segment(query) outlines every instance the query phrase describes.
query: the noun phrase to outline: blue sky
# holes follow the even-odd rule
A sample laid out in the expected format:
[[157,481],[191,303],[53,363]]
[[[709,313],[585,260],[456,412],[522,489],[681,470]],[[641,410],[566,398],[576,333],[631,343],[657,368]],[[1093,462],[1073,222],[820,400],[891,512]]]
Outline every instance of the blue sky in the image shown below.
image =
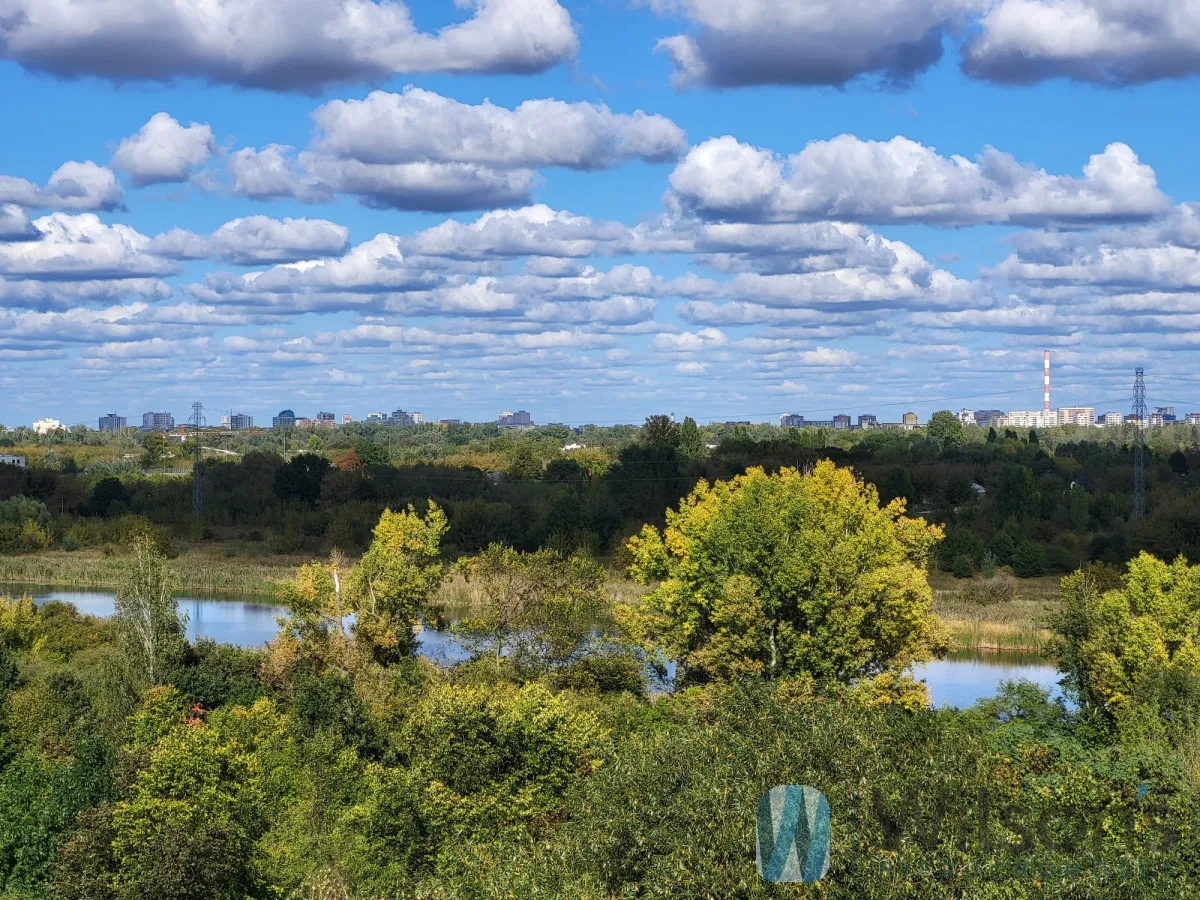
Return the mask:
[[502,409],[529,408],[537,421],[615,423],[666,410],[702,420],[872,412],[887,420],[947,407],[1026,409],[1040,405],[1041,350],[1052,349],[1054,404],[1127,409],[1134,366],[1145,366],[1151,404],[1200,409],[1193,363],[1200,336],[1200,192],[1194,163],[1200,0],[813,0],[805,2],[483,0],[467,4],[242,0],[208,8],[173,0],[0,0],[0,80],[8,137],[0,149],[0,422],[13,427],[43,416],[90,423],[112,409],[134,420],[151,408],[183,415],[193,400],[266,418],[287,406],[302,415],[416,409],[430,416],[490,420]]

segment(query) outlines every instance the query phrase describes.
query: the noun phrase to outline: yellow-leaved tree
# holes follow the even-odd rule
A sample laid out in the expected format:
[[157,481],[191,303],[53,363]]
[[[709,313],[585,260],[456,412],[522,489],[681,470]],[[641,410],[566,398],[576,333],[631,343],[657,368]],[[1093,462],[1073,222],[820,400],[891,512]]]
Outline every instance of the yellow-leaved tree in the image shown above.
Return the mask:
[[756,467],[726,482],[700,483],[676,510],[668,510],[665,533],[647,525],[626,544],[633,557],[630,573],[641,582],[655,584],[642,600],[619,610],[623,626],[650,651],[678,662],[680,683],[748,677],[797,677],[848,683],[888,673],[895,674],[945,651],[945,638],[931,610],[932,595],[925,572],[930,551],[942,536],[941,528],[906,516],[903,499],[881,507],[874,486],[861,482],[852,471],[822,460],[810,473],[787,468],[771,475]]
[[425,516],[419,515],[412,505],[398,513],[386,508],[375,529],[372,544],[352,571],[349,585],[356,619],[354,627],[354,637],[369,647],[376,661],[384,664],[412,655],[416,642],[414,627],[429,600],[442,581],[444,570],[440,561],[440,542],[449,527],[446,515],[436,503],[430,501]]

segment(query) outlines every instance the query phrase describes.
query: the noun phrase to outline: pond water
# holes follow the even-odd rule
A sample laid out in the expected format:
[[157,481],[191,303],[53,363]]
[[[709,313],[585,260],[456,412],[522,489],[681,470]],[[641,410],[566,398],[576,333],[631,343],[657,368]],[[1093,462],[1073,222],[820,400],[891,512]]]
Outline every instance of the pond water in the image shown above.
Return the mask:
[[[957,654],[946,659],[934,661],[916,669],[916,675],[926,681],[933,705],[972,706],[977,699],[994,695],[1002,681],[1027,679],[1059,696],[1058,672],[1039,657],[1011,654]],[[284,607],[255,599],[180,596],[178,600],[179,611],[187,615],[186,631],[189,639],[205,638],[246,647],[258,647],[273,639],[278,629],[276,619],[285,613]],[[72,604],[82,613],[99,616],[110,616],[114,609],[114,595],[109,591],[72,589],[23,585],[0,585],[0,594],[31,595],[37,603],[56,600]],[[464,652],[446,633],[424,627],[420,634],[420,653],[443,664],[464,658]]]

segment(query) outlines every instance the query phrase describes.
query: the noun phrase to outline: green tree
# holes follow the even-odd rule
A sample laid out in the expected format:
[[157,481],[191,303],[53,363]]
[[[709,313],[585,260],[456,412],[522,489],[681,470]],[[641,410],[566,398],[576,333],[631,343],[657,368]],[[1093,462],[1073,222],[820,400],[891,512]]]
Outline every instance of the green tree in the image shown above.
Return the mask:
[[1009,465],[1003,472],[996,499],[996,507],[1001,519],[1013,518],[1019,520],[1036,517],[1040,511],[1041,497],[1032,470],[1023,465]]
[[1078,572],[1061,579],[1062,608],[1049,619],[1055,638],[1052,646],[1069,691],[1085,709],[1103,714],[1124,728],[1136,731],[1158,719],[1168,695],[1163,689],[1176,676],[1200,677],[1200,567],[1189,566],[1183,556],[1168,564],[1144,552],[1129,562],[1121,587],[1101,592],[1095,578],[1088,572]]
[[452,627],[456,636],[478,656],[493,656],[498,667],[505,653],[517,670],[527,675],[555,671],[583,657],[598,640],[594,633],[607,609],[604,569],[596,562],[579,554],[567,557],[548,549],[526,554],[498,544],[491,544],[482,554],[460,561],[458,569],[474,588],[472,610]]
[[443,576],[443,567],[439,560],[441,540],[448,528],[446,516],[440,507],[431,501],[424,516],[418,515],[412,505],[399,513],[386,508],[375,528],[371,545],[351,574],[350,585],[356,617],[354,628],[355,637],[364,641],[377,661],[383,664],[413,655],[416,642],[414,627]]
[[297,455],[276,470],[273,479],[273,489],[276,496],[285,501],[300,501],[310,506],[315,505],[320,498],[322,484],[331,467],[329,460],[322,456],[307,452]]
[[165,558],[149,535],[139,534],[133,538],[131,557],[122,581],[116,592],[114,621],[119,643],[135,683],[146,687],[162,683],[170,669],[181,657],[185,641],[184,630],[185,618],[180,616],[172,591],[173,578]]
[[142,441],[142,452],[141,463],[144,468],[149,469],[160,465],[167,455],[167,442],[165,436],[157,431],[146,434]]
[[537,453],[537,449],[531,441],[522,441],[513,448],[505,474],[510,479],[516,481],[527,481],[541,478],[543,471],[543,464]]
[[1175,474],[1183,476],[1188,474],[1189,470],[1189,461],[1187,455],[1183,453],[1179,448],[1169,454],[1168,463],[1171,469]]
[[905,517],[903,500],[880,507],[874,486],[860,482],[852,471],[822,460],[808,475],[787,467],[769,476],[760,467],[710,487],[703,480],[675,511],[668,510],[665,534],[648,525],[626,545],[634,559],[630,572],[642,583],[659,582],[639,603],[620,610],[623,625],[649,649],[679,661],[685,681],[725,677],[803,675],[846,682],[909,666],[939,653],[944,642],[930,609],[932,597],[925,570],[931,549],[942,536],[941,528]]
[[116,895],[120,900],[153,897],[165,900],[238,900],[263,895],[254,843],[262,830],[258,762],[243,746],[226,740],[211,726],[198,721],[176,727],[152,746],[148,766],[139,773],[130,790],[130,798],[117,804],[113,814]]
[[641,443],[651,447],[675,450],[680,447],[681,439],[680,427],[670,416],[663,414],[648,416],[639,432],[639,439]]
[[359,438],[352,446],[363,466],[388,466],[390,461],[387,447],[366,438]]
[[311,454],[321,454],[324,449],[324,442],[319,434],[309,434],[306,444],[306,451]]
[[693,459],[702,458],[705,454],[706,450],[703,438],[694,419],[689,416],[684,419],[680,427],[679,434],[680,439],[678,449],[681,454]]
[[926,427],[926,433],[931,437],[939,441],[944,446],[956,446],[964,442],[965,437],[963,424],[955,414],[947,410],[942,410],[933,413]]

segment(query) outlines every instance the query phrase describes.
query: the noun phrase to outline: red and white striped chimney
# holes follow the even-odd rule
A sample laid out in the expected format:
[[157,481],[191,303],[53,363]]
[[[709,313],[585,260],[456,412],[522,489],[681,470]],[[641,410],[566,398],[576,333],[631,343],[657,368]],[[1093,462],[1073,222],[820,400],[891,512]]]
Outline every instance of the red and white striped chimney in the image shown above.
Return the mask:
[[1050,352],[1047,348],[1044,352],[1044,411],[1049,412],[1051,408],[1050,403]]

